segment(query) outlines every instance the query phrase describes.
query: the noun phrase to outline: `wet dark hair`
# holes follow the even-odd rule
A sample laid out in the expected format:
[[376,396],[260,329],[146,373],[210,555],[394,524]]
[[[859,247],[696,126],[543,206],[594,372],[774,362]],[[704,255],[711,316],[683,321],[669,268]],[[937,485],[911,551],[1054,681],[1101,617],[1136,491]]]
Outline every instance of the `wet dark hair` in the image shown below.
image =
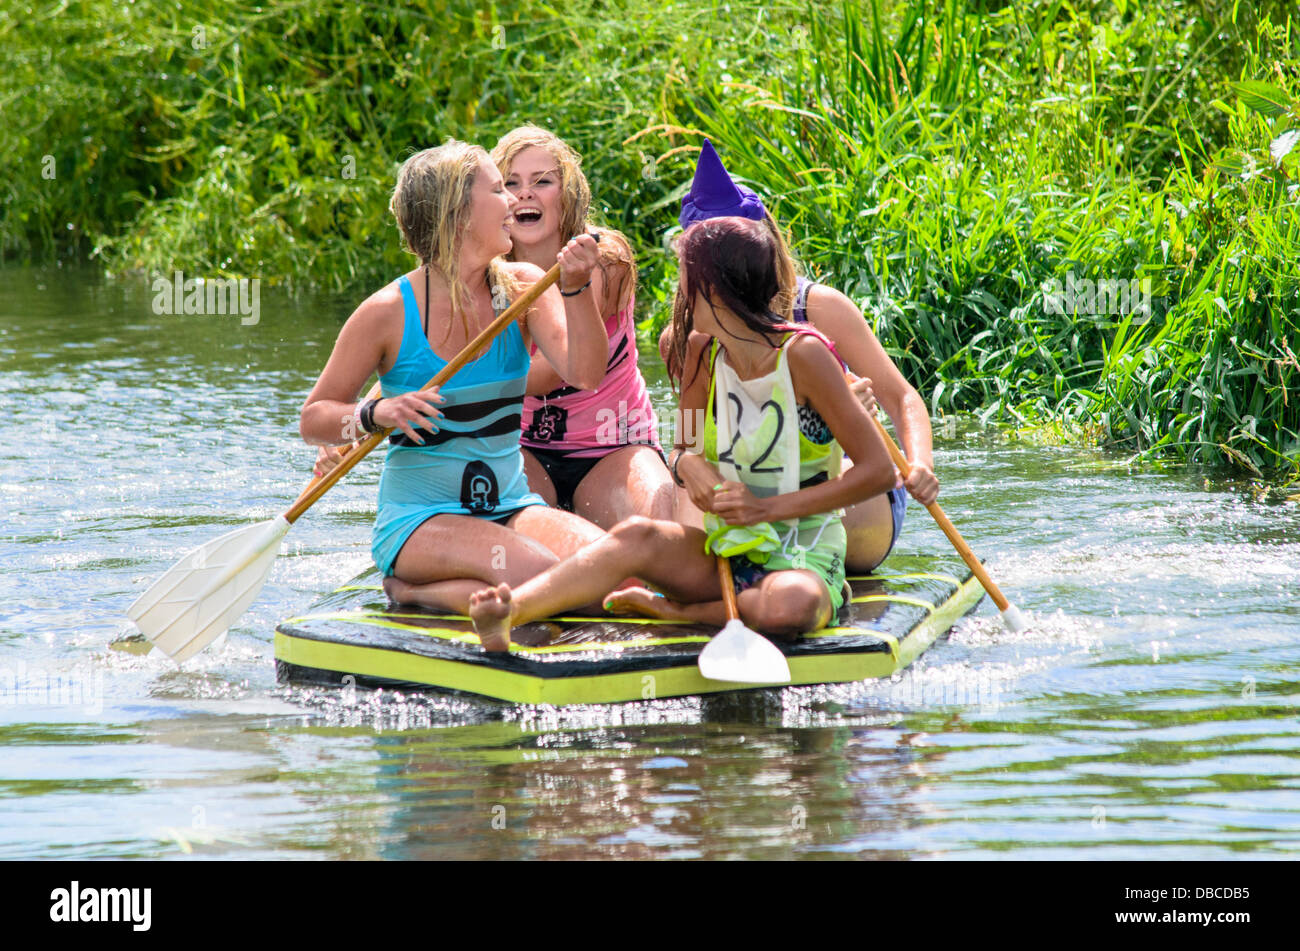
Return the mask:
[[762,223],[739,217],[721,217],[694,223],[684,232],[678,244],[680,280],[673,306],[672,328],[668,350],[668,367],[671,378],[681,379],[694,318],[689,306],[699,295],[711,305],[724,307],[735,315],[760,339],[776,349],[781,341],[773,342],[770,337],[787,329],[787,321],[770,308],[780,289],[778,249],[769,231]]

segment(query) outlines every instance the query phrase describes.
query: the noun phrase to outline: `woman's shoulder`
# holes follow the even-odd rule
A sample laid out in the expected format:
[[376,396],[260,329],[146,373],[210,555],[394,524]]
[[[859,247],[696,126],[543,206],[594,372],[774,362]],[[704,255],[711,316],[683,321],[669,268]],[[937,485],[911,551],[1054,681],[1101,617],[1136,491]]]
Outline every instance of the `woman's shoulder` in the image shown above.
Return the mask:
[[810,281],[807,293],[807,312],[810,319],[814,320],[830,313],[842,313],[848,310],[860,317],[862,311],[849,297],[840,291],[826,284]]
[[602,256],[600,260],[600,265],[593,273],[593,277],[597,277],[604,282],[621,288],[625,298],[632,289],[627,284],[627,279],[636,272],[631,262],[619,259],[609,260]]
[[[499,262],[506,293],[505,301],[514,301],[527,289],[545,277],[546,272],[538,266],[528,262],[503,260]],[[522,331],[526,329],[529,313],[535,313],[537,304],[529,312],[519,314],[516,320]],[[497,289],[494,285],[493,290],[494,308],[499,308],[497,293]]]
[[372,293],[357,306],[339,331],[336,346],[336,353],[341,348],[342,352],[372,355],[380,368],[386,370],[395,358],[404,335],[404,303],[399,281],[393,281]]
[[830,340],[822,334],[805,332],[793,333],[786,346],[786,353],[792,370],[802,370],[809,373],[841,372],[842,368],[837,354],[833,351]]
[[405,304],[399,278],[380,288],[367,297],[355,310],[348,321],[364,325],[381,325],[402,316]]
[[636,278],[635,255],[627,238],[620,231],[604,228],[594,228],[600,236],[598,247],[600,265],[593,274],[593,288],[598,292],[602,312],[607,318],[625,314],[630,324],[635,297]]
[[624,329],[634,327],[633,314],[635,307],[635,285],[632,269],[624,264],[618,263],[595,269],[592,275],[593,289],[598,296],[598,301],[602,314],[607,321],[618,317]]
[[688,356],[695,356],[710,348],[714,342],[715,338],[708,334],[693,329],[689,334],[687,344],[687,352]]
[[706,362],[707,355],[712,346],[714,338],[707,334],[692,330],[688,336],[683,376],[683,385],[688,386],[695,382],[702,367],[704,376],[709,376],[709,366]]
[[599,253],[602,260],[606,265],[616,265],[635,266],[635,254],[628,238],[621,232],[615,229],[596,226],[591,230],[599,235],[598,242]]
[[845,294],[826,285],[816,284],[809,291],[806,311],[808,323],[839,345],[852,344],[869,344],[874,336],[861,308]]

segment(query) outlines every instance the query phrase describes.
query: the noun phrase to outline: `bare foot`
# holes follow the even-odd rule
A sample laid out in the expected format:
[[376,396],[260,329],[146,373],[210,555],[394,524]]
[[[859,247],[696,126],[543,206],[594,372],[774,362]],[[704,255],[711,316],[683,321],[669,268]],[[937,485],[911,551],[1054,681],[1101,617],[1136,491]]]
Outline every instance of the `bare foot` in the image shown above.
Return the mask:
[[511,592],[508,584],[502,583],[495,587],[485,588],[471,595],[469,601],[469,615],[484,648],[491,653],[507,651],[510,643],[511,617]]
[[412,593],[415,587],[393,576],[383,578],[382,588],[393,604],[409,604],[416,603]]
[[682,605],[658,595],[647,588],[639,586],[631,586],[612,592],[605,600],[603,606],[610,614],[640,616],[668,620],[687,620],[688,618]]

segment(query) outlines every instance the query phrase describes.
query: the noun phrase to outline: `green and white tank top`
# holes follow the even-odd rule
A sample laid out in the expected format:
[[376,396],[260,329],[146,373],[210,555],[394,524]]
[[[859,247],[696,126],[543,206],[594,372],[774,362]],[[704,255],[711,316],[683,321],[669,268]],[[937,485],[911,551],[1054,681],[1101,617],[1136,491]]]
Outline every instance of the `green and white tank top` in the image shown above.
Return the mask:
[[[725,479],[740,482],[761,499],[791,492],[840,476],[842,450],[835,440],[815,441],[803,430],[825,429],[818,419],[806,426],[812,413],[798,404],[787,360],[789,345],[799,334],[791,333],[783,340],[775,369],[768,374],[752,380],[742,380],[728,363],[716,340],[712,341],[710,391],[704,428],[703,453]],[[744,527],[732,527],[708,512],[704,518],[712,552],[726,556],[745,554],[760,563],[774,550],[788,551],[801,531],[841,518],[842,509],[796,520]]]

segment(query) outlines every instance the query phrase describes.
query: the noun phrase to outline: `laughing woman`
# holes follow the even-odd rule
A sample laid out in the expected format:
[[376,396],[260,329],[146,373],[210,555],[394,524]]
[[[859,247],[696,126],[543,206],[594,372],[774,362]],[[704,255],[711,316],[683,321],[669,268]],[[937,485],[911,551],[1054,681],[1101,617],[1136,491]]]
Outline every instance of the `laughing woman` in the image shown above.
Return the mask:
[[[601,228],[600,259],[587,284],[566,285],[563,292],[566,311],[584,319],[602,318],[609,342],[604,378],[595,389],[581,389],[547,360],[534,357],[524,409],[522,442],[529,484],[550,503],[580,514],[606,529],[632,515],[673,518],[675,492],[659,446],[652,403],[639,368],[634,321],[636,266],[629,243],[619,232]],[[517,202],[511,232],[514,247],[507,258],[546,267],[573,236],[588,233],[591,193],[577,154],[555,134],[528,124],[503,135],[491,154]]]
[[[884,492],[895,478],[883,444],[860,401],[852,393],[826,339],[813,330],[795,328],[770,309],[779,289],[776,242],[760,223],[729,216],[692,225],[680,241],[680,293],[687,306],[674,312],[671,346],[684,370],[680,404],[682,417],[705,419],[702,446],[678,446],[678,472],[711,532],[673,522],[633,518],[521,586],[502,584],[485,587],[471,597],[469,612],[485,649],[507,650],[511,627],[600,600],[625,578],[635,575],[661,590],[663,598],[639,587],[612,595],[610,607],[719,626],[726,616],[714,567],[715,551],[730,555],[742,620],[768,634],[790,636],[824,626],[843,602],[845,535],[838,509]],[[841,446],[856,464],[844,474],[840,470]]]
[[[527,286],[544,276],[538,266],[501,260],[512,247],[508,228],[516,202],[484,149],[454,141],[413,155],[402,166],[390,206],[407,249],[420,258],[420,266],[372,295],[347,320],[326,366],[302,409],[300,431],[308,443],[339,445],[354,439],[356,431],[394,427],[381,478],[371,549],[390,597],[399,602],[415,597],[433,608],[464,614],[470,593],[489,583],[521,583],[602,533],[584,519],[549,508],[527,485],[519,444],[521,407],[528,370],[530,340],[576,386],[592,388],[604,377],[608,339],[597,315],[564,306],[557,290],[549,288],[526,314],[495,338],[488,349],[438,389],[420,389]],[[597,264],[597,243],[585,233],[556,249],[563,288],[582,287]],[[378,372],[383,398],[355,403],[366,380]]]

